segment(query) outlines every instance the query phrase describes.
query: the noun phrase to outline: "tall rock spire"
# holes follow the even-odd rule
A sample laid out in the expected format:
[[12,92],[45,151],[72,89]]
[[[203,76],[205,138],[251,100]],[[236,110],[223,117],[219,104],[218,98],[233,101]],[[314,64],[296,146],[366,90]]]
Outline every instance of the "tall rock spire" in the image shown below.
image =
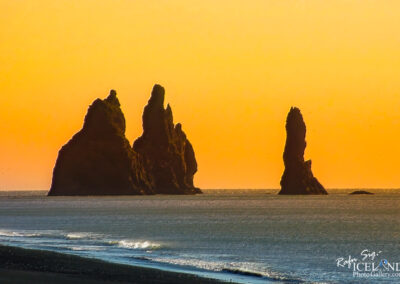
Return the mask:
[[143,158],[146,172],[151,175],[155,193],[172,194],[189,194],[202,193],[199,189],[194,187],[193,182],[194,175],[197,171],[197,164],[193,148],[182,129],[181,123],[174,126],[172,110],[169,104],[165,109],[164,104],[165,91],[163,87],[156,84],[153,88],[150,99],[144,109],[143,118],[143,134],[133,143],[133,149]]
[[314,176],[311,170],[311,160],[304,161],[304,153],[306,146],[305,135],[306,137],[306,127],[301,113],[299,109],[295,107],[292,107],[289,112],[287,117],[286,126],[287,138],[283,157],[285,168],[280,184],[281,184],[281,190],[278,194],[327,194],[327,192],[324,188]]

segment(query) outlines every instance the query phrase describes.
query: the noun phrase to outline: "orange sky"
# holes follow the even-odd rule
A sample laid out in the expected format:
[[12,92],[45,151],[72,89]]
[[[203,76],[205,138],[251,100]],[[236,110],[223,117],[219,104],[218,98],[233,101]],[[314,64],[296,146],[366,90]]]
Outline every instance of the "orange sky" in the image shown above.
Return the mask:
[[127,121],[127,137],[131,142],[141,134],[141,114],[154,83],[161,83],[166,89],[166,99],[172,106],[175,122],[181,122],[194,147],[199,165],[199,171],[195,178],[196,185],[203,188],[278,188],[283,168],[282,155],[285,138],[285,119],[290,106],[300,106],[308,128],[306,158],[313,159],[313,172],[325,187],[400,187],[400,1],[368,0],[285,1],[249,0],[244,1],[184,0],[135,1],[103,0],[0,1],[0,122],[0,190],[31,189],[48,189],[58,150],[81,128],[88,105],[97,97],[105,98],[111,88],[116,89]]

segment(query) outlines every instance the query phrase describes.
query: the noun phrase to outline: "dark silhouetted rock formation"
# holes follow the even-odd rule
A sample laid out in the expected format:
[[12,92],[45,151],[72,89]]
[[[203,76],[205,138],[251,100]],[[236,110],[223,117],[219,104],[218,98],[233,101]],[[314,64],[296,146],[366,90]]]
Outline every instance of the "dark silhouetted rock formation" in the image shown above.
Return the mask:
[[355,191],[349,194],[352,195],[357,195],[362,194],[373,195],[374,193],[362,190],[358,190],[360,191]]
[[165,92],[163,87],[159,85],[155,85],[147,105],[144,109],[143,118],[143,135],[135,141],[132,148],[143,158],[146,172],[151,176],[155,193],[172,194],[189,194],[202,193],[199,189],[194,187],[193,180],[194,175],[197,171],[197,164],[193,148],[182,129],[181,124],[174,125],[171,107],[164,108],[164,100]]
[[144,170],[138,154],[134,152],[129,142],[125,137],[125,120],[116,93],[113,89],[105,100],[98,99],[90,106],[84,122],[83,128],[60,150],[54,170],[52,184],[49,195],[124,195],[152,193],[151,179]]
[[143,113],[143,135],[131,146],[125,136],[125,119],[114,89],[105,100],[98,99],[90,106],[84,122],[83,128],[60,150],[54,170],[52,184],[49,195],[122,195],[147,194],[189,194],[202,193],[199,189],[194,187],[193,182],[194,175],[197,171],[197,164],[193,148],[182,129],[180,123],[174,126],[171,108],[169,104],[164,110],[164,88],[155,84],[150,100]]
[[283,157],[285,168],[280,184],[281,184],[281,190],[278,194],[299,194],[303,195],[312,194],[327,194],[327,192],[324,188],[314,176],[311,170],[311,160],[304,161],[304,153],[306,146],[305,136],[306,134],[306,127],[301,113],[298,108],[291,108],[287,118],[286,125],[287,138]]

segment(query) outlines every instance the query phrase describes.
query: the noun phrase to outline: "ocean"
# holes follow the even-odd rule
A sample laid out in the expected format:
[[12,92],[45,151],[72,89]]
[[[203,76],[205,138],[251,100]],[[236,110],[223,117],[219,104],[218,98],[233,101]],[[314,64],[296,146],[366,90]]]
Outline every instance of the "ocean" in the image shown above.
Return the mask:
[[400,190],[375,190],[376,195],[347,195],[353,190],[329,190],[329,196],[277,196],[277,190],[206,190],[205,194],[190,196],[162,196],[66,197],[46,197],[45,191],[0,192],[0,244],[60,252],[125,264],[196,274],[202,276],[242,283],[351,283],[389,283],[400,282],[400,273],[395,266],[400,270]]

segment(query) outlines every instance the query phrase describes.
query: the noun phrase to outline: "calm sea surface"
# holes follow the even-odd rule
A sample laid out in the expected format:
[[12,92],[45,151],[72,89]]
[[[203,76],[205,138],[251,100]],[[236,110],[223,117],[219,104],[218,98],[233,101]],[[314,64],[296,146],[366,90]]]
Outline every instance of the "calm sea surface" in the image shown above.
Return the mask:
[[[0,244],[55,251],[102,259],[109,261],[197,274],[210,277],[244,283],[314,282],[335,283],[352,282],[361,283],[400,282],[400,272],[390,267],[397,262],[400,271],[400,190],[373,190],[376,195],[347,195],[351,190],[343,191],[331,190],[329,196],[277,196],[277,190],[207,190],[204,195],[189,196],[54,197],[45,197],[46,192],[0,192]],[[354,265],[358,263],[359,273],[368,273],[361,278],[353,275]],[[364,272],[374,265],[376,273]]]

